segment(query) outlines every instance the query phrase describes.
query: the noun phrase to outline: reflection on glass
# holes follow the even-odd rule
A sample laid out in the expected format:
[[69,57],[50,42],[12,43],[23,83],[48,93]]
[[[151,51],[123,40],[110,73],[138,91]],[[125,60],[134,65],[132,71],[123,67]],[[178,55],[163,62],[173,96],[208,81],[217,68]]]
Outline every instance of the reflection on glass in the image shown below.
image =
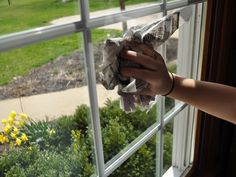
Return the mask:
[[[46,0],[22,0],[18,1],[12,0],[10,5],[8,4],[8,0],[0,0],[0,22],[1,26],[0,31],[0,35],[9,33],[14,32],[18,32],[20,31],[52,24],[60,24],[64,22],[74,21],[74,15],[78,13],[78,1],[74,0],[54,0],[50,1]],[[70,16],[70,18],[67,17]]]
[[96,173],[96,169],[94,159],[92,141],[92,133],[90,122],[88,90],[84,68],[84,61],[81,36],[75,35],[68,36],[32,45],[22,48],[6,52],[0,53],[0,68],[1,72],[0,79],[1,84],[0,89],[1,98],[0,103],[1,130],[0,137],[0,165],[0,176],[45,176],[56,177],[61,176],[65,177],[74,176],[89,176]]

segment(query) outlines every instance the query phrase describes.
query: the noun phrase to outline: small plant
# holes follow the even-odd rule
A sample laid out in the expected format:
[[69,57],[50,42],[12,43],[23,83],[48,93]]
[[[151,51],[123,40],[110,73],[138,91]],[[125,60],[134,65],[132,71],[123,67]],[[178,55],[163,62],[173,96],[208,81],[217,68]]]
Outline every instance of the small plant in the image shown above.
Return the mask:
[[2,119],[3,128],[3,132],[0,133],[0,144],[5,145],[9,144],[11,148],[12,147],[16,146],[20,146],[24,143],[28,142],[28,136],[24,133],[21,130],[28,120],[28,116],[26,114],[22,113],[18,114],[14,111],[12,111],[8,117],[7,119]]

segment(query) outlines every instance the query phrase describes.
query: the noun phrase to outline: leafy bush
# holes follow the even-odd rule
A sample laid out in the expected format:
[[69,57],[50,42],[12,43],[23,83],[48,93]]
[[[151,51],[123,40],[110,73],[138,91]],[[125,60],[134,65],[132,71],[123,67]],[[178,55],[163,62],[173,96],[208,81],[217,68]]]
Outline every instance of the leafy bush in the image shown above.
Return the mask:
[[[45,121],[37,122],[30,121],[21,131],[28,135],[29,140],[28,143],[4,152],[0,157],[0,176],[13,176],[32,177],[36,176],[49,177],[84,177],[91,176],[95,171],[95,160],[93,154],[93,145],[92,134],[90,126],[90,119],[89,108],[84,105],[78,107],[73,116],[63,116],[55,121],[49,122]],[[140,109],[132,113],[124,113],[119,107],[119,101],[110,102],[108,99],[107,106],[100,108],[100,116],[101,120],[104,155],[106,162],[119,152],[156,121],[157,111],[155,107],[146,113]],[[127,161],[113,173],[110,176],[114,177],[119,176],[137,177],[148,176],[154,176],[155,172],[156,144],[156,137],[153,137]],[[172,136],[171,134],[172,128],[170,123],[165,130],[164,164],[167,168],[171,164]]]

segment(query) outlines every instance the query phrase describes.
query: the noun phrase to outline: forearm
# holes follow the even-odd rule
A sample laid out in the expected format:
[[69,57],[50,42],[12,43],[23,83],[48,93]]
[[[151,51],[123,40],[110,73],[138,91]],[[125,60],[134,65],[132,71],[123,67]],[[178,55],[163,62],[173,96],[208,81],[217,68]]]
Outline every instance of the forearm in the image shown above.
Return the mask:
[[177,76],[175,76],[175,87],[173,91],[169,96],[170,97],[185,102],[194,106],[203,111],[225,120],[229,121],[235,124],[236,124],[236,88],[215,83],[206,82],[202,81],[196,81],[192,79],[188,79]]

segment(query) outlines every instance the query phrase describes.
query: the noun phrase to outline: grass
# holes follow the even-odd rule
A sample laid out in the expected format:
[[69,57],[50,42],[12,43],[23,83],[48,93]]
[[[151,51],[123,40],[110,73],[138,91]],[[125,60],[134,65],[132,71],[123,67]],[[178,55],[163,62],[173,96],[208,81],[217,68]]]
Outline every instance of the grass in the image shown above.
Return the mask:
[[[62,0],[11,0],[11,5],[9,6],[7,0],[0,0],[0,35],[6,34],[48,25],[51,20],[66,16],[74,15],[79,13],[78,0],[72,0],[67,3],[62,3]],[[80,34],[73,34],[71,35],[52,40],[47,41],[6,52],[0,52],[0,85],[4,85],[8,83],[16,76],[20,76],[25,75],[30,72],[33,68],[38,67],[52,60],[61,55],[67,55],[77,49],[81,50],[82,39]],[[118,0],[90,0],[90,11],[94,11],[119,6]],[[121,31],[113,30],[95,29],[97,30],[93,30],[93,44],[95,45],[107,38],[107,33],[113,34],[116,36],[121,35]],[[153,1],[158,1],[156,0],[126,0],[127,5]]]
[[[109,8],[119,7],[119,0],[92,0],[88,1],[90,2],[90,7],[91,11],[93,11]],[[132,5],[140,3],[154,2],[158,2],[160,0],[126,0],[126,5]]]
[[78,9],[75,2],[72,2],[63,4],[58,1],[52,0],[12,0],[12,4],[9,6],[7,2],[7,0],[0,0],[0,22],[1,26],[0,30],[0,34],[5,34],[11,32],[15,32],[42,26],[48,25],[51,20],[64,16],[74,15],[78,13]]
[[[1,26],[0,31],[0,35],[5,34],[11,32],[16,32],[37,27],[48,25],[50,21],[62,17],[79,14],[79,6],[76,0],[72,0],[67,3],[62,3],[62,0],[10,0],[13,2],[9,7],[7,0],[0,0],[0,22]],[[95,11],[115,7],[119,7],[119,0],[90,0],[90,11]],[[126,0],[126,5],[135,4],[145,2],[157,2],[157,0]]]
[[[56,58],[61,55],[69,55],[73,51],[78,50],[82,50],[82,38],[81,34],[71,34],[73,35],[66,36],[56,39],[35,44],[22,48],[16,49],[12,51],[0,53],[0,74],[1,72],[0,79],[0,85],[4,85],[8,83],[15,77],[25,75],[29,73],[32,69],[40,66]],[[107,34],[111,34],[113,36],[120,36],[122,32],[118,30],[100,29],[96,29],[92,31],[92,35],[93,45],[96,45],[101,42],[106,38],[107,38]]]

